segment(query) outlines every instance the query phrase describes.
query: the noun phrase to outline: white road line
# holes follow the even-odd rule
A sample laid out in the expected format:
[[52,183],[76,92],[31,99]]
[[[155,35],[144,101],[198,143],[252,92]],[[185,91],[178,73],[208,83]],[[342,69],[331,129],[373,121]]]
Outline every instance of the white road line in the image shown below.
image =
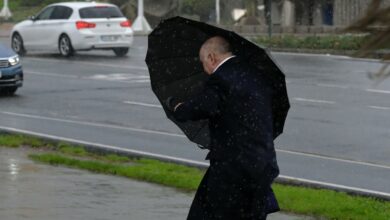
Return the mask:
[[390,107],[375,106],[367,106],[370,108],[380,110],[390,110]]
[[[0,129],[5,131],[21,133],[22,134],[35,136],[43,138],[53,139],[61,141],[70,142],[76,144],[84,145],[89,146],[94,146],[103,149],[107,149],[115,151],[119,151],[123,153],[135,154],[141,156],[147,156],[152,157],[158,159],[163,159],[168,160],[185,163],[198,166],[207,167],[209,166],[209,163],[202,162],[193,160],[176,157],[148,152],[125,148],[118,147],[110,145],[100,144],[102,143],[91,142],[75,139],[35,132],[13,128],[0,126]],[[326,182],[294,177],[285,175],[279,175],[279,179],[280,178],[290,181],[297,181],[302,182],[307,184],[311,184],[322,185],[322,186],[335,188],[353,191],[357,191],[365,193],[369,193],[379,195],[386,197],[390,197],[390,194],[388,193],[361,188]]]
[[142,75],[127,73],[112,73],[108,74],[97,74],[90,76],[84,78],[91,79],[101,80],[118,81],[122,81],[126,80],[128,81],[132,80],[137,81],[146,81],[150,82],[150,77],[147,75]]
[[324,57],[341,58],[349,58],[351,57],[339,55],[325,54],[308,53],[303,53],[287,52],[281,52],[271,51],[271,54],[289,55],[300,56],[305,56],[314,57],[312,56],[320,57]]
[[100,127],[107,128],[111,128],[136,132],[155,134],[163,135],[175,137],[185,138],[187,136],[180,134],[153,130],[137,128],[132,127],[128,127],[112,125],[97,123],[78,121],[70,120],[66,119],[62,119],[49,117],[33,115],[24,114],[8,112],[2,112],[1,110],[0,114],[3,114],[15,116],[27,118],[38,119],[54,121],[69,123],[78,124],[88,126]]
[[[136,128],[111,125],[96,123],[87,122],[63,119],[40,116],[24,114],[5,112],[0,112],[0,114],[12,115],[15,116],[29,118],[46,120],[62,122],[69,123],[78,124],[88,126],[111,128],[122,130],[132,131],[137,132],[143,133],[163,135],[184,138],[187,136],[181,134],[158,131],[146,129],[142,129]],[[379,168],[390,169],[390,166],[382,165],[366,162],[357,161],[337,158],[328,156],[322,156],[314,154],[309,153],[305,153],[287,150],[283,150],[277,149],[276,151],[278,152],[297,155],[308,157],[319,158],[327,160],[332,160],[351,164],[355,164]]]
[[331,183],[327,182],[311,180],[303,178],[299,178],[283,175],[279,175],[280,178],[284,178],[288,180],[303,182],[303,183],[316,184],[334,188],[343,189],[351,191],[358,191],[366,193],[375,194],[380,195],[386,197],[390,197],[390,194],[388,193],[377,191],[361,188],[356,187],[352,187],[344,185]]
[[379,93],[386,94],[390,94],[390,91],[386,90],[382,90],[370,89],[366,89],[364,90],[368,92]]
[[314,99],[309,99],[297,97],[295,97],[292,99],[296,101],[307,102],[315,103],[330,104],[335,104],[335,102],[333,101],[322,100]]
[[383,61],[379,59],[362,58],[360,58],[350,57],[346,56],[345,58],[341,57],[341,59],[347,60],[349,61],[368,62],[386,63],[386,61]]
[[320,83],[315,85],[322,87],[335,88],[347,89],[350,87],[348,86],[341,85],[329,84],[324,84]]
[[150,80],[146,79],[144,80],[134,80],[130,82],[137,83],[150,83]]
[[297,151],[285,150],[278,149],[277,151],[280,152],[297,155],[323,159],[336,161],[354,164],[367,166],[381,168],[386,169],[390,169],[390,166],[383,165],[372,163],[367,162],[359,161],[344,159],[337,158],[329,156],[325,156],[308,153],[298,152]]
[[145,103],[140,102],[128,101],[124,101],[123,103],[134,105],[137,105],[146,107],[161,108],[163,107],[160,105]]
[[33,71],[25,71],[26,74],[40,75],[47,76],[57,77],[70,78],[80,78],[79,76],[71,75],[64,74],[50,73],[35,72]]
[[63,63],[67,64],[71,61],[73,62],[71,63],[76,63],[90,65],[100,66],[109,67],[113,67],[121,69],[133,69],[144,70],[148,70],[148,68],[140,66],[131,65],[113,64],[108,64],[96,62],[79,61],[75,60],[62,60],[50,58],[45,59],[41,58],[37,58],[27,57],[26,60],[32,60],[48,62],[52,62]]
[[27,71],[26,74],[38,75],[54,77],[68,78],[77,79],[90,80],[105,81],[116,82],[132,84],[135,83],[150,83],[150,79],[148,79],[148,76],[130,77],[119,78],[119,77],[111,79],[108,77],[104,77],[100,76],[96,77],[82,77],[74,75],[67,75],[66,73],[62,74],[56,73],[43,73],[39,72]]

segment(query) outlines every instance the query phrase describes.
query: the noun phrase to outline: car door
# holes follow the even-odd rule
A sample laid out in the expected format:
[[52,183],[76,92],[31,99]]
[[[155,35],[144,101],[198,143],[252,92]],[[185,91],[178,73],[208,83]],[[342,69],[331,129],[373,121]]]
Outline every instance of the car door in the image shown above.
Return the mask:
[[41,11],[37,16],[33,19],[31,24],[24,28],[23,35],[24,43],[26,48],[34,50],[37,50],[46,49],[42,47],[47,40],[48,38],[44,35],[48,33],[47,29],[47,25],[50,21],[51,14],[52,14],[55,8],[55,6],[49,6]]
[[55,7],[50,17],[50,20],[46,22],[46,25],[44,29],[44,33],[47,39],[45,43],[45,48],[46,46],[50,49],[58,50],[58,44],[59,36],[63,33],[65,33],[66,26],[73,12],[74,11],[70,8],[65,6],[55,6]]

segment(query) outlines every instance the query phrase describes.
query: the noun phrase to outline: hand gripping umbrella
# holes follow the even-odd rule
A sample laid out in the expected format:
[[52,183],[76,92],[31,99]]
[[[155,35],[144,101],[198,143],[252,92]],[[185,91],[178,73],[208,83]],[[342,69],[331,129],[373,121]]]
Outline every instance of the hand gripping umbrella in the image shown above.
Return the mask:
[[274,131],[274,139],[283,132],[283,128],[289,107],[290,107],[286,88],[285,77],[283,73],[265,50],[235,33],[203,23],[179,17],[174,17],[162,21],[153,31],[148,37],[148,48],[146,57],[146,61],[149,71],[152,89],[162,105],[168,118],[172,120],[185,134],[190,140],[198,144],[207,148],[210,141],[208,124],[208,120],[196,121],[190,121],[182,123],[175,120],[172,114],[165,105],[165,101],[168,97],[173,96],[181,100],[185,100],[199,92],[207,79],[207,74],[204,73],[202,65],[199,59],[199,51],[202,44],[209,38],[215,36],[221,36],[228,40],[231,45],[234,54],[249,62],[259,69],[259,72],[266,73],[269,82],[273,87],[272,107]]

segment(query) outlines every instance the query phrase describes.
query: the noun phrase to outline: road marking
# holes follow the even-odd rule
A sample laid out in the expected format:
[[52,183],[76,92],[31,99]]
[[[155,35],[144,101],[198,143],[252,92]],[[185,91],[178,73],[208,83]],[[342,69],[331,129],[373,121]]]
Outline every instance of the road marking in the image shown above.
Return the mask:
[[341,85],[329,84],[324,84],[320,83],[315,85],[322,87],[335,88],[347,89],[350,87],[348,86]]
[[[90,142],[76,139],[52,135],[30,131],[7,127],[0,126],[0,129],[6,131],[11,132],[15,132],[27,135],[30,135],[55,140],[63,141],[86,146],[91,146],[102,149],[107,149],[112,150],[118,152],[131,154],[139,156],[144,156],[151,157],[155,159],[166,160],[175,162],[184,163],[189,165],[207,168],[210,164],[208,163],[177,157],[160,154],[137,150],[108,145],[94,142]],[[366,189],[362,188],[354,187],[326,182],[294,177],[285,175],[279,175],[279,179],[286,181],[297,182],[314,185],[319,185],[325,187],[332,188],[338,190],[344,190],[353,191],[361,193],[372,194],[376,196],[381,196],[386,198],[390,198],[390,194],[389,193]]]
[[140,66],[131,65],[113,64],[108,64],[96,62],[81,61],[73,60],[64,60],[49,58],[46,59],[40,58],[27,57],[24,59],[30,60],[34,60],[39,61],[63,63],[69,64],[69,61],[82,64],[100,66],[109,67],[113,67],[123,69],[133,69],[144,70],[148,70],[148,68]]
[[390,91],[386,90],[382,90],[370,89],[366,89],[364,90],[368,92],[379,93],[386,94],[390,94]]
[[78,121],[48,117],[42,116],[24,114],[8,112],[0,112],[2,114],[23,117],[27,118],[38,119],[54,121],[69,123],[78,124],[88,126],[101,127],[106,128],[110,128],[122,130],[145,133],[163,135],[175,137],[185,138],[187,136],[180,134],[167,132],[163,131],[159,131],[146,129],[130,127],[111,125],[98,123]]
[[86,77],[88,79],[100,80],[115,81],[129,82],[138,83],[149,83],[150,81],[150,77],[147,75],[143,75],[127,73],[113,73],[109,74],[98,74]]
[[52,73],[45,73],[39,72],[29,71],[24,72],[27,74],[40,75],[47,76],[56,77],[71,78],[81,78],[81,77],[73,75],[62,74]]
[[114,80],[122,80],[143,79],[149,79],[149,76],[147,75],[140,75],[128,73],[111,73],[109,74],[98,74],[87,77],[87,78],[94,79]]
[[136,76],[136,74],[126,74],[129,75],[133,75],[131,76],[124,76],[124,74],[121,74],[122,76],[116,73],[112,74],[115,75],[111,78],[110,77],[111,74],[103,75],[105,74],[91,76],[89,77],[82,77],[74,75],[63,73],[65,74],[53,73],[43,73],[39,72],[27,71],[26,74],[38,75],[54,77],[70,78],[74,79],[93,80],[97,80],[101,81],[103,80],[115,82],[128,83],[150,83],[150,81],[149,76]]
[[133,80],[128,83],[150,83],[150,80],[148,79],[144,79],[146,80]]
[[316,185],[320,185],[331,188],[340,190],[341,189],[349,191],[356,191],[364,193],[378,195],[382,196],[386,198],[390,198],[390,193],[388,193],[372,190],[356,187],[352,187],[344,185],[331,183],[327,182],[311,180],[303,178],[299,178],[283,175],[279,175],[278,178],[284,179],[288,181],[293,181],[310,184]]
[[390,110],[390,107],[375,106],[367,106],[370,108],[380,110]]
[[123,103],[134,105],[137,105],[146,107],[161,108],[163,107],[160,105],[145,103],[140,102],[128,101],[124,101]]
[[385,61],[378,59],[362,58],[348,57],[347,55],[345,58],[341,57],[341,60],[355,61],[362,62],[362,61],[365,62],[369,62],[384,63],[388,62],[389,61]]
[[[103,124],[99,123],[85,122],[79,120],[75,121],[76,120],[61,119],[42,116],[23,114],[7,112],[0,112],[0,114],[3,114],[15,116],[28,118],[55,121],[69,123],[78,124],[88,126],[100,127],[117,129],[143,133],[163,135],[169,136],[173,137],[186,138],[186,136],[182,134],[173,133],[153,130],[136,128],[111,125]],[[304,153],[295,151],[276,149],[277,153],[278,152],[297,155],[316,158],[319,158],[327,160],[332,160],[347,163],[375,167],[379,168],[390,169],[390,166],[382,165],[366,162],[357,161],[337,158],[329,156],[322,156],[314,154],[308,153]]]
[[330,104],[335,104],[335,102],[333,101],[322,100],[314,99],[309,99],[297,97],[295,97],[292,99],[296,101],[307,102],[315,103]]
[[390,166],[383,165],[372,163],[360,161],[345,159],[337,158],[329,156],[317,155],[319,154],[306,153],[295,151],[278,149],[277,151],[280,152],[297,155],[310,157],[324,159],[342,162],[348,163],[361,165],[380,168],[386,169],[390,169]]
[[271,51],[271,55],[272,54],[278,55],[276,54],[285,55],[291,55],[293,54],[295,56],[305,56],[314,57],[312,56],[320,57],[324,57],[341,58],[349,58],[351,57],[340,55],[324,54],[308,53],[303,53],[287,52],[278,52],[274,51],[276,52]]

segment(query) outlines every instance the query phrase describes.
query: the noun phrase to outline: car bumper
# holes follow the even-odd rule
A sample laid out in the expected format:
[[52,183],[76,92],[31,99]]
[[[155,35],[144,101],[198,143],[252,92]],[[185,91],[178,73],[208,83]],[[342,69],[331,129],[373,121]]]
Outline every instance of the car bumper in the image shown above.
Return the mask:
[[10,67],[4,68],[0,68],[1,73],[0,82],[0,88],[3,87],[21,87],[23,84],[23,72],[21,64]]
[[122,47],[129,47],[132,45],[133,41],[133,32],[131,31],[132,32],[116,34],[114,33],[108,35],[106,34],[95,34],[81,33],[73,39],[72,40],[72,45],[75,50],[79,50],[102,49],[108,49]]

